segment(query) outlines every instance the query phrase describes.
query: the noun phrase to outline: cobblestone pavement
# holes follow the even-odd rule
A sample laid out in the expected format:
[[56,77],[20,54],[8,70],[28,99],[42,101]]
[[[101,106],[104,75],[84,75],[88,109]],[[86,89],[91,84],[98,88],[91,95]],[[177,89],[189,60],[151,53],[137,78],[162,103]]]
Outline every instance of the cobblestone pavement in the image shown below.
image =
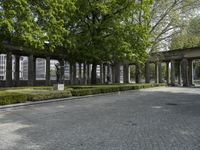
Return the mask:
[[15,108],[4,110],[0,110],[0,149],[3,150],[200,150],[200,88],[186,88],[163,87],[159,88],[154,88],[137,91],[130,91],[101,96],[69,101],[51,103],[38,105]]

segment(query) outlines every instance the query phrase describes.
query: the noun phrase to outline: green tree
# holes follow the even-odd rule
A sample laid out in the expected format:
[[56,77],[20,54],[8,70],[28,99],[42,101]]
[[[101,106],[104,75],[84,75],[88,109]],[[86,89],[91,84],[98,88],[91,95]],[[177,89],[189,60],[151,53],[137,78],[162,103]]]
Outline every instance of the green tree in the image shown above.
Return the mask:
[[158,51],[162,49],[163,51],[163,49],[167,50],[172,36],[176,35],[182,31],[187,25],[187,20],[198,14],[200,5],[200,1],[198,0],[155,0],[153,5],[151,8],[151,13],[149,25],[151,26],[150,32],[149,32],[151,36],[151,47],[149,48],[149,52]]
[[[151,0],[145,0],[138,2],[127,0],[105,0],[96,1],[92,0],[82,1],[83,0],[78,0],[76,4],[77,10],[73,26],[73,33],[74,33],[72,41],[75,42],[75,52],[73,49],[73,53],[77,53],[83,58],[89,62],[93,64],[92,73],[92,83],[96,83],[96,64],[103,62],[109,62],[114,63],[125,59],[132,60],[136,59],[140,60],[144,60],[145,51],[148,45],[148,27],[146,21],[149,15],[149,9],[148,9],[151,4]],[[133,19],[140,15],[142,22],[137,22]]]
[[46,44],[52,51],[57,46],[63,45],[64,41],[63,35],[68,33],[70,31],[65,27],[65,23],[69,20],[68,16],[75,11],[74,0],[42,0],[44,1],[36,0],[0,0],[0,45],[4,41],[23,44],[23,45],[40,49],[44,49]]
[[200,46],[200,31],[198,27],[200,27],[200,18],[199,16],[191,19],[190,19],[188,24],[182,32],[178,34],[173,36],[170,44],[170,48],[171,50],[175,49],[179,49],[186,48],[196,47]]
[[187,28],[188,34],[192,36],[200,37],[200,16],[199,16],[192,18],[189,22],[189,24]]

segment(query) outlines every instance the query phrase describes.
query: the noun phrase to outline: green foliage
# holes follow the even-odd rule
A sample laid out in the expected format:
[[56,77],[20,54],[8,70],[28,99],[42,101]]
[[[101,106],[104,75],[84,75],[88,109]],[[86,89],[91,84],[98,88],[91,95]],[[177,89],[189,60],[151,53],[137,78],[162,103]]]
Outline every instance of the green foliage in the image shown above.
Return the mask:
[[[148,9],[151,4],[149,0],[145,0],[143,4],[138,4],[133,1],[125,0],[95,1],[87,1],[77,0],[76,6],[77,10],[75,14],[74,21],[72,23],[74,27],[72,32],[70,36],[73,44],[73,41],[76,48],[72,50],[72,56],[76,56],[76,59],[80,60],[84,59],[89,62],[101,62],[108,61],[112,62],[127,59],[131,60],[136,59],[141,60],[146,55],[145,51],[148,45],[148,26],[144,23],[148,18],[149,14]],[[144,12],[141,16],[143,23],[138,23],[133,21],[136,13],[137,14],[140,12]],[[77,58],[77,54],[82,57]]]
[[165,84],[127,84],[123,85],[109,85],[105,86],[107,85],[95,86],[76,86],[76,88],[75,89],[71,91],[73,96],[80,96],[96,94],[105,93],[116,92],[120,91],[133,90],[147,88],[159,86],[165,86]]
[[28,100],[31,101],[39,101],[51,99],[60,98],[64,98],[72,96],[71,91],[67,90],[63,91],[54,91],[38,92],[33,92],[28,94]]
[[189,48],[196,47],[200,46],[200,37],[194,36],[192,36],[186,33],[181,33],[183,34],[178,34],[174,36],[173,37],[171,41],[170,49],[172,50],[174,49],[178,49]]
[[187,20],[194,17],[195,16],[199,13],[200,1],[198,0],[155,0],[153,5],[151,8],[151,15],[149,24],[151,27],[150,31],[151,39],[151,46],[149,50],[150,52],[163,50],[168,50],[169,44],[170,41],[173,35],[176,35],[182,31],[187,25]]
[[189,23],[187,30],[189,35],[193,36],[200,37],[200,16],[199,16],[192,18]]
[[27,95],[25,94],[15,93],[3,92],[5,93],[0,93],[0,105],[5,105],[18,103],[22,103],[27,101]]
[[199,26],[200,22],[200,17],[196,17],[192,19],[189,22],[187,27],[179,34],[174,35],[172,38],[170,48],[171,50],[175,49],[190,48],[195,47],[199,47],[200,45],[200,29],[199,31],[200,24]]
[[14,104],[17,103],[23,103],[27,101],[39,101],[51,99],[60,98],[64,98],[72,96],[80,96],[98,94],[102,93],[106,93],[122,91],[140,89],[144,88],[148,88],[158,86],[165,86],[165,84],[117,84],[115,85],[106,85],[86,86],[73,86],[65,88],[67,90],[61,91],[55,91],[51,89],[53,88],[47,87],[31,87],[24,89],[26,88],[17,88],[5,89],[5,88],[0,90],[0,105]]
[[48,43],[48,47],[51,49],[55,49],[56,46],[61,46],[65,40],[63,36],[68,33],[68,29],[65,24],[67,23],[69,19],[68,17],[74,12],[75,8],[74,4],[75,0],[42,0],[44,1],[36,0],[0,0],[0,41],[7,41],[20,44],[38,49],[45,49],[45,43]]
[[4,88],[0,90],[0,105],[12,104],[16,103],[20,103],[28,101],[38,101],[50,99],[57,98],[63,98],[72,96],[71,91],[73,89],[68,88],[67,87],[65,91],[54,91],[52,87],[30,87],[22,88],[20,87],[16,88],[12,87],[14,88]]

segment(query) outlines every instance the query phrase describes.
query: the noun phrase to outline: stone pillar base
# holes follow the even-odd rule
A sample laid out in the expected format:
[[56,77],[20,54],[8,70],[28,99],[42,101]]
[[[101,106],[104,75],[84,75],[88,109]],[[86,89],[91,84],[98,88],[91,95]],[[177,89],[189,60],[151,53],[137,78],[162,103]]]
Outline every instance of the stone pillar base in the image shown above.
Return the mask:
[[64,91],[64,84],[54,84],[53,87],[54,90],[63,91]]

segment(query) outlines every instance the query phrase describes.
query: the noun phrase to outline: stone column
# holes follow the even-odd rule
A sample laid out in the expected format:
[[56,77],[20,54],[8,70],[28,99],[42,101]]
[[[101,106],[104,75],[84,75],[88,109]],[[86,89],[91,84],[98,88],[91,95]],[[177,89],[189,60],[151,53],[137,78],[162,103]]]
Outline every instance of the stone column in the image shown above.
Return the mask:
[[103,66],[103,83],[106,83],[106,67],[104,63]]
[[79,63],[79,84],[82,84],[82,63]]
[[100,83],[103,84],[104,82],[103,78],[104,74],[103,68],[104,70],[103,65],[104,64],[100,64]]
[[120,83],[120,64],[118,63],[116,63],[113,68],[114,78],[114,80],[115,78],[114,83]]
[[73,80],[73,84],[77,84],[76,80],[77,70],[76,63],[74,63],[73,66],[73,71],[72,69],[73,73],[73,77],[72,75]]
[[175,61],[173,59],[171,62],[171,85],[174,86],[175,84]]
[[181,85],[181,64],[179,60],[178,65],[178,84]]
[[28,61],[28,84],[29,86],[33,86],[34,84],[35,78],[36,64],[36,58],[32,55],[30,55]]
[[145,65],[145,83],[150,83],[150,66],[149,62],[146,62]]
[[194,85],[193,80],[193,60],[189,59],[191,60],[188,60],[188,78],[189,86],[193,86]]
[[159,77],[158,71],[159,73],[158,68],[158,62],[155,62],[155,83],[158,83],[159,82],[158,75]]
[[189,86],[188,75],[188,60],[184,58],[181,62],[181,66],[182,70],[181,69],[183,84],[183,86]]
[[162,65],[159,61],[158,66],[158,68],[159,72],[158,70],[159,78],[159,83],[163,83],[162,72]]
[[87,77],[88,81],[87,81],[89,85],[91,82],[91,68],[90,64],[87,64]]
[[141,64],[137,63],[136,62],[135,69],[136,69],[135,72],[135,82],[137,83],[141,83]]
[[110,82],[115,83],[116,79],[114,78],[116,77],[115,74],[116,73],[115,69],[115,65],[111,64],[108,66],[108,73],[110,78]]
[[130,69],[130,65],[128,65],[128,83],[132,82],[131,81],[130,72],[131,67]]
[[64,84],[64,65],[65,63],[63,59],[60,59],[59,62],[61,69],[60,67],[61,71],[61,80]]
[[83,77],[84,83],[86,86],[87,82],[87,66],[85,62],[83,65]]
[[46,57],[46,86],[49,86],[50,84],[50,57]]
[[124,64],[123,67],[123,77],[124,83],[130,83],[130,71],[129,64]]
[[73,68],[74,70],[73,65],[73,63],[70,63],[70,84],[73,85],[74,83],[73,78],[74,80],[73,76],[74,76],[73,72],[74,74]]
[[170,84],[170,75],[169,66],[169,62],[166,62],[166,80],[167,84]]
[[7,53],[6,62],[6,86],[8,87],[12,86],[12,53],[10,52]]
[[19,55],[15,55],[15,71],[14,76],[15,82],[15,86],[18,86],[19,84],[19,66],[20,56]]
[[[114,71],[113,73],[114,70],[112,65],[110,64],[108,64],[107,67],[107,78],[106,76],[107,80],[107,84],[108,82],[112,83],[110,82],[114,83],[114,76],[113,78]],[[109,82],[108,80],[109,77]]]

